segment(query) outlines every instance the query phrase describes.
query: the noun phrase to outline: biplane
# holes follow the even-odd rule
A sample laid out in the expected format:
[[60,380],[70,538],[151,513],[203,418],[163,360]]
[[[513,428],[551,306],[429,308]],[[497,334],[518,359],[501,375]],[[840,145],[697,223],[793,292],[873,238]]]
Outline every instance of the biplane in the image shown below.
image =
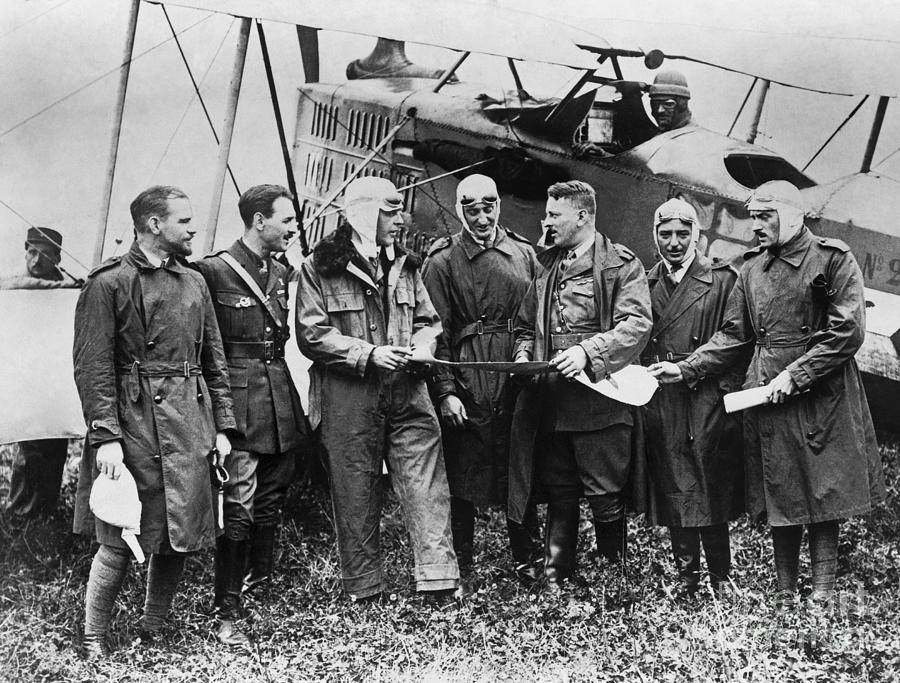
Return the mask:
[[[648,269],[656,258],[649,227],[655,207],[675,195],[694,203],[704,225],[704,248],[716,259],[737,259],[754,240],[744,202],[751,189],[768,180],[787,179],[801,188],[808,202],[808,222],[818,234],[842,238],[851,246],[864,271],[870,308],[866,343],[857,356],[878,423],[897,424],[890,406],[900,390],[900,246],[898,181],[872,170],[873,157],[890,98],[897,96],[895,84],[864,78],[844,78],[840,87],[822,76],[821,57],[835,46],[820,36],[808,63],[784,64],[757,39],[757,53],[736,49],[726,55],[709,53],[702,40],[689,35],[674,43],[672,35],[692,28],[647,30],[633,22],[602,22],[593,33],[588,22],[549,18],[509,7],[466,1],[425,3],[408,0],[305,2],[298,0],[143,0],[143,4],[162,4],[231,15],[240,19],[240,30],[205,237],[206,252],[214,243],[247,47],[254,24],[263,54],[288,183],[302,221],[297,243],[289,258],[296,260],[336,226],[343,188],[360,175],[386,176],[402,189],[411,222],[405,240],[423,253],[434,238],[459,230],[454,208],[456,182],[470,172],[494,176],[502,194],[504,223],[539,243],[546,186],[558,180],[581,178],[596,188],[600,208],[598,229],[635,250]],[[773,85],[879,100],[858,173],[820,185],[777,153],[753,142],[768,90]],[[750,139],[739,139],[695,125],[660,133],[641,102],[646,84],[628,77],[629,64],[637,60],[649,70],[690,60],[753,77],[742,111],[755,91]],[[268,21],[295,25],[306,79],[297,85],[295,128],[290,134],[284,128],[263,28]],[[322,29],[377,37],[373,53],[348,64],[346,81],[320,83],[319,33]],[[103,258],[108,212],[140,0],[133,0],[110,144],[109,169],[94,262]],[[457,79],[458,68],[475,52],[506,59],[512,88],[507,90]],[[544,97],[524,84],[519,66],[531,62],[554,65],[570,75],[570,86],[562,97]],[[405,41],[446,48],[450,57],[440,68],[411,64],[404,53]]]

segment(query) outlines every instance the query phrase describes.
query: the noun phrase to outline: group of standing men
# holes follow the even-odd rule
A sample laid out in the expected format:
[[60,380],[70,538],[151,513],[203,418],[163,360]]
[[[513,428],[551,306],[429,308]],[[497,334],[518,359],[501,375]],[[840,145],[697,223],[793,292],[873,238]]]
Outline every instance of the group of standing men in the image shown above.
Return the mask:
[[[549,187],[543,252],[499,224],[500,200],[493,180],[475,174],[458,183],[459,233],[435,241],[424,264],[400,245],[402,197],[388,180],[369,176],[349,184],[338,230],[321,240],[300,268],[295,322],[300,350],[312,362],[308,427],[285,362],[288,269],[271,256],[285,249],[297,223],[290,195],[280,186],[254,186],[239,200],[245,235],[230,248],[187,266],[193,234],[189,200],[175,187],[151,187],[131,203],[137,240],[127,255],[107,261],[90,275],[76,312],[75,370],[89,432],[80,478],[75,528],[95,532],[101,545],[92,565],[86,595],[85,645],[89,654],[103,655],[105,630],[130,557],[115,529],[87,515],[87,494],[96,476],[117,476],[124,464],[136,479],[143,507],[140,542],[150,558],[142,631],[158,632],[178,583],[185,554],[217,542],[215,592],[218,638],[228,644],[247,643],[238,621],[241,596],[269,575],[279,510],[298,448],[314,428],[327,458],[343,587],[353,601],[378,600],[384,588],[379,541],[382,465],[387,462],[412,542],[416,588],[436,607],[454,603],[460,582],[472,573],[476,508],[498,503],[507,505],[509,543],[519,578],[562,587],[574,575],[580,498],[589,502],[600,558],[625,570],[625,506],[630,500],[671,531],[673,553],[687,595],[699,589],[701,543],[713,588],[729,578],[728,522],[743,512],[744,470],[748,511],[767,515],[773,531],[779,588],[796,596],[799,543],[804,524],[810,528],[814,597],[828,599],[834,587],[838,519],[868,511],[884,495],[877,449],[853,354],[862,342],[864,305],[860,270],[843,242],[815,237],[803,224],[798,190],[785,182],[766,183],[751,194],[749,208],[760,246],[748,253],[739,273],[698,253],[700,225],[692,205],[677,198],[664,203],[654,215],[653,236],[662,258],[647,275],[635,254],[595,230],[595,191],[579,180]],[[637,361],[667,383],[644,409],[633,409],[570,381],[583,373],[596,382]],[[434,358],[452,362],[546,361],[547,372],[512,376],[413,360],[413,335],[426,327],[439,336]],[[741,424],[723,412],[722,394],[741,385],[769,385],[774,405],[752,409]],[[209,460],[226,471],[224,519],[215,519]],[[534,505],[548,502],[542,553]]]

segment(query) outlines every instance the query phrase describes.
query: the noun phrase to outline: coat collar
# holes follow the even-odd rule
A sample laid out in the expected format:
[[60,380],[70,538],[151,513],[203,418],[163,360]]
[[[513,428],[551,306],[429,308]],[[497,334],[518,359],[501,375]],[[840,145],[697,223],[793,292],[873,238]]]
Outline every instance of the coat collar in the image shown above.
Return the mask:
[[[369,271],[369,266],[365,259],[361,256],[351,241],[351,229],[348,224],[343,223],[332,233],[319,241],[313,251],[315,270],[325,277],[334,277],[346,272],[350,273],[370,285],[374,286],[374,282]],[[399,245],[395,245],[395,267],[391,269],[392,273],[397,272],[396,279],[402,269],[417,270],[421,264],[421,259],[415,254],[407,251]]]
[[[601,270],[620,267],[623,265],[623,261],[613,246],[612,242],[604,235],[600,232],[596,232],[594,237],[593,258],[594,268]],[[539,253],[537,257],[539,262],[546,268],[551,268],[563,255],[563,250],[557,247],[552,246]]]
[[[679,284],[674,290],[665,305],[661,314],[654,324],[653,331],[654,336],[662,332],[674,322],[692,308],[694,303],[707,292],[713,281],[711,261],[698,253]],[[660,260],[654,267],[648,277],[651,282],[653,300],[658,302],[664,288],[660,283],[668,271]]]
[[809,248],[812,241],[812,235],[808,228],[804,225],[797,234],[777,251],[767,250],[763,267],[766,271],[777,258],[784,261],[795,268],[799,267]]
[[497,224],[495,239],[493,245],[486,249],[476,242],[467,229],[462,229],[458,234],[459,243],[468,260],[472,260],[481,253],[494,249],[508,255],[513,255],[513,250],[509,237],[506,233],[505,229]]
[[[131,246],[127,255],[128,258],[136,268],[142,271],[148,271],[157,270],[159,269],[150,264],[145,254],[136,241],[134,241]],[[178,274],[182,274],[188,271],[188,267],[182,257],[172,255],[168,258],[165,265],[160,268]]]
[[[238,262],[244,269],[251,273],[255,270],[258,272],[263,262],[263,258],[254,253],[239,237],[227,250]],[[266,285],[264,289],[268,295],[277,282],[276,274],[275,261],[273,258],[269,258]]]

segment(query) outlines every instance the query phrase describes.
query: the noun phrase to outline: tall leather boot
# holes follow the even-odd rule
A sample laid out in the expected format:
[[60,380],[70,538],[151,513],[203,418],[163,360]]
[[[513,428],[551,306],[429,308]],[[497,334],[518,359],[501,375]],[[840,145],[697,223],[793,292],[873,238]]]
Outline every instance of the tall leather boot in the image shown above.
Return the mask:
[[[681,597],[693,598],[699,589],[700,581],[700,555],[701,535],[699,529],[695,528],[669,527],[674,561],[681,585]],[[709,553],[706,558],[709,564]]]
[[475,510],[474,503],[452,495],[451,500],[451,528],[453,539],[453,545],[459,567],[461,572],[471,572],[473,568]]
[[534,507],[529,507],[522,525],[507,518],[507,529],[511,552],[516,566],[515,571],[518,578],[523,582],[530,583],[538,579],[538,569],[536,565],[537,556],[539,551],[540,531],[536,513]]
[[707,567],[709,574],[711,588],[718,594],[720,587],[727,582],[730,574],[731,564],[730,540],[728,527],[727,523],[700,528],[700,534],[705,555]]
[[270,578],[272,571],[277,529],[277,525],[254,525],[251,530],[251,537],[249,542],[248,559],[246,566],[247,570],[243,578],[243,585],[242,592],[248,594],[267,582]]
[[598,555],[606,560],[612,565],[619,565],[624,574],[625,561],[627,550],[627,543],[625,519],[623,517],[613,521],[600,521],[594,518],[594,524]]
[[545,535],[545,556],[544,575],[550,585],[559,586],[574,573],[576,562],[576,556],[579,514],[580,509],[579,499],[556,501],[548,503]]
[[249,637],[237,627],[236,620],[240,619],[240,607],[244,568],[246,566],[249,541],[228,539],[223,536],[218,539],[217,544],[215,564],[214,601],[217,622],[216,629],[216,637],[222,643],[229,646],[249,646]]

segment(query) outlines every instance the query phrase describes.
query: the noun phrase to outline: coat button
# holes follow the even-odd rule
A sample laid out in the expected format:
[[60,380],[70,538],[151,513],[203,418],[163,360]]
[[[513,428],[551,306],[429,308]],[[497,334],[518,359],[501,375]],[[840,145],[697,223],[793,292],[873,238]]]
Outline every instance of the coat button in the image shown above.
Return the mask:
[[562,328],[560,327],[556,327],[555,330],[555,332],[559,333],[562,332]]
[[760,327],[758,333],[759,331],[759,336],[765,336],[766,334],[766,330],[764,327]]
[[268,326],[265,328],[265,332],[267,333],[271,333],[272,330],[270,326]]
[[163,399],[161,395],[158,394],[154,396],[153,399],[155,403],[159,404],[161,403]]
[[372,295],[372,291],[371,289],[367,289],[365,293],[367,296],[371,296]]
[[810,431],[806,433],[806,438],[808,439],[812,439],[815,437],[815,433]]
[[370,325],[370,330],[374,331],[377,329],[377,325],[373,323],[373,324]]
[[565,288],[565,283],[560,283],[559,285],[559,289],[562,290],[566,289]]
[[202,392],[198,392],[197,395],[197,400],[201,402],[203,401],[203,396]]
[[759,386],[764,386],[768,383],[764,380],[759,380],[758,385]]
[[271,360],[270,359],[266,359],[265,362],[268,366],[269,365],[271,364]]
[[156,342],[152,340],[151,340],[147,342],[146,347],[149,351],[149,349],[153,349],[156,345]]
[[803,325],[800,329],[801,334],[802,333],[806,333],[809,332],[810,328],[808,325]]
[[657,344],[658,342],[658,338],[652,338],[651,342],[654,344]]

